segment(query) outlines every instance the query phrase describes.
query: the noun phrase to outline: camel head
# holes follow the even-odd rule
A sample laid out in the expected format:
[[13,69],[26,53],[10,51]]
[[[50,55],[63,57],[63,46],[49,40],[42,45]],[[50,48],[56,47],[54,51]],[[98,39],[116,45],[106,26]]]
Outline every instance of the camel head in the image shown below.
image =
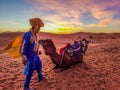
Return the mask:
[[46,40],[41,39],[37,42],[40,44],[45,47],[45,45],[46,47],[49,41],[49,39],[44,39]]
[[42,39],[37,42],[42,45],[44,50],[45,50],[45,54],[48,55],[53,55],[56,51],[56,49],[52,40],[50,39],[43,39],[45,40]]

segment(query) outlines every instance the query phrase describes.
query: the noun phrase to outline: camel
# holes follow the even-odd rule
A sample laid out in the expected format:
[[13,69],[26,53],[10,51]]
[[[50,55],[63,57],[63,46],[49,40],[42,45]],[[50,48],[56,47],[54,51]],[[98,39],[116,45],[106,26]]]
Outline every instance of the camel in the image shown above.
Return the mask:
[[[56,48],[52,40],[50,39],[46,39],[44,40],[39,40],[38,43],[41,44],[45,52],[45,54],[49,56],[52,61],[56,66],[55,65],[54,69],[57,68],[63,68],[68,67],[74,64],[81,63],[83,62],[83,53],[79,54],[81,55],[74,56],[70,56],[68,52],[67,53],[67,49],[66,48],[62,54],[58,54],[56,51]],[[80,48],[83,49],[83,48],[84,47]]]

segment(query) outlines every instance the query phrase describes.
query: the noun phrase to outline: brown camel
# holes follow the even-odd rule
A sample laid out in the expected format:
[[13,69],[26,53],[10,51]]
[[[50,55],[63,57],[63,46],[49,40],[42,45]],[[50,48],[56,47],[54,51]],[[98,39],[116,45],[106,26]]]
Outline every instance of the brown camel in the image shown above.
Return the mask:
[[52,61],[56,66],[57,67],[62,67],[60,68],[69,67],[71,65],[79,63],[82,63],[83,59],[83,53],[79,55],[75,56],[70,56],[68,52],[67,53],[67,49],[64,49],[66,50],[62,53],[64,54],[59,54],[56,52],[56,48],[52,40],[50,39],[46,39],[44,40],[39,40],[38,43],[42,45],[44,50],[45,50],[45,54],[50,56],[50,57]]

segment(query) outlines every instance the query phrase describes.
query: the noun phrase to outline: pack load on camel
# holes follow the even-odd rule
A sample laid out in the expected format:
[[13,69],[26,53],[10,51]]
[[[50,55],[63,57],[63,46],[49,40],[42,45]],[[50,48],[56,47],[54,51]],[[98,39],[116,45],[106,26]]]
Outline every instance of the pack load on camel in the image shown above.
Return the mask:
[[70,56],[75,56],[79,55],[83,53],[83,48],[84,46],[82,42],[80,41],[74,41],[74,44],[70,45],[72,44],[68,43],[67,44],[65,47],[61,48],[59,52],[60,52],[61,55],[64,51],[67,51]]
[[65,51],[66,50],[69,54],[71,56],[76,56],[81,54],[85,54],[86,51],[89,43],[89,40],[88,42],[85,38],[83,39],[81,40],[83,41],[73,41],[75,42],[71,45],[70,43],[65,44],[67,45],[65,46],[61,48],[60,47],[59,53],[62,54],[64,50]]
[[[61,53],[59,54],[57,53],[56,48],[52,40],[50,39],[46,39],[44,40],[39,40],[38,43],[42,45],[46,55],[50,56],[50,58],[52,61],[56,66],[57,67],[61,68],[65,68],[70,66],[74,64],[81,63],[83,62],[83,53],[84,55],[86,51],[88,46],[88,43],[85,42],[89,42],[87,40],[77,41],[75,41],[73,45],[69,44],[68,43],[65,47],[61,48],[59,52]],[[84,42],[86,43],[83,43]]]

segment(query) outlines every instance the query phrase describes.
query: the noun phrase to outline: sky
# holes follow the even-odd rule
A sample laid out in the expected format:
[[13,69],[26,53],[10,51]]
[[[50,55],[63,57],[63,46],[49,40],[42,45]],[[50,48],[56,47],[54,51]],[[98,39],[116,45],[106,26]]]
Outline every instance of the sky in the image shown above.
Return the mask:
[[72,33],[83,32],[104,33],[108,33],[119,32],[120,34],[120,0],[0,0],[0,32],[4,32],[8,31],[13,32],[20,31],[18,32],[28,31],[31,27],[29,23],[29,19],[39,17],[45,24],[45,26],[41,28],[41,32],[46,32],[60,34],[67,34]]

